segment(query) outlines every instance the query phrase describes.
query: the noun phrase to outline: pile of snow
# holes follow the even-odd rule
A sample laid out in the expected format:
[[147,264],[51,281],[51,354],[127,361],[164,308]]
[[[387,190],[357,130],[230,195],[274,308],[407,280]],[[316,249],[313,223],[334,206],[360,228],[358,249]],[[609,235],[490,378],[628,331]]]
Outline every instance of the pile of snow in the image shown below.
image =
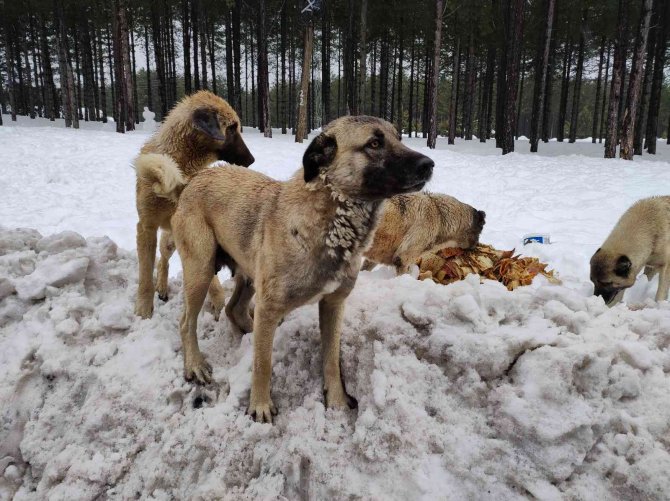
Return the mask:
[[510,293],[501,284],[472,277],[446,287],[405,277],[389,278],[387,270],[363,274],[348,301],[342,343],[342,364],[348,390],[360,401],[355,412],[323,409],[317,306],[306,306],[291,313],[277,331],[274,344],[273,397],[280,411],[274,426],[253,423],[245,414],[250,385],[252,352],[251,336],[239,336],[224,317],[217,323],[209,312],[201,314],[200,344],[213,366],[215,383],[204,388],[183,381],[178,322],[182,304],[179,279],[171,279],[171,301],[157,304],[153,319],[141,320],[131,314],[137,285],[135,255],[121,250],[108,238],[83,238],[71,231],[45,237],[33,230],[1,229],[0,234],[0,327],[0,473],[0,498],[59,499],[129,498],[139,494],[162,499],[194,497],[301,498],[478,498],[509,499],[532,495],[542,499],[636,497],[661,500],[670,490],[670,302],[634,310],[622,305],[609,310],[599,298],[541,280]]
[[[276,333],[273,358],[273,397],[280,411],[274,426],[255,424],[243,413],[248,402],[252,359],[251,336],[239,336],[224,317],[216,323],[207,309],[201,315],[199,342],[214,368],[215,383],[204,388],[184,382],[178,324],[182,304],[179,256],[171,261],[170,302],[157,302],[153,319],[140,320],[132,314],[137,284],[133,158],[149,134],[144,130],[120,136],[111,125],[83,124],[76,132],[19,117],[19,126],[0,127],[0,279],[0,499],[187,498],[301,498],[450,499],[667,498],[670,486],[670,303],[653,302],[657,282],[642,277],[625,295],[626,303],[607,310],[588,280],[588,261],[625,209],[641,197],[670,193],[670,146],[659,144],[659,154],[630,162],[602,159],[602,146],[585,142],[540,144],[541,156],[528,154],[528,143],[517,141],[517,153],[501,157],[492,142],[458,141],[454,147],[439,138],[437,150],[427,150],[424,139],[403,139],[437,162],[430,190],[450,194],[488,213],[482,242],[540,257],[559,273],[564,286],[552,286],[539,277],[532,286],[508,292],[502,285],[472,277],[448,287],[392,275],[388,268],[362,274],[347,304],[342,344],[342,365],[348,391],[360,401],[357,411],[324,410],[317,309],[313,304],[290,313]],[[251,168],[285,180],[298,168],[306,144],[295,144],[291,135],[267,138],[247,127],[243,136],[257,160]],[[521,236],[533,232],[550,233],[553,244],[521,246]]]

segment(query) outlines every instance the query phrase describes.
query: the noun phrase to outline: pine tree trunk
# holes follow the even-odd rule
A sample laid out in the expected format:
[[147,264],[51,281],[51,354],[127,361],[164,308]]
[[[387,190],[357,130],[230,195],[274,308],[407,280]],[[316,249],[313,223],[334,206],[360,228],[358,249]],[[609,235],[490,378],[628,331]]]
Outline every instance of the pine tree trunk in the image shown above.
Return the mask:
[[[215,62],[216,58],[215,28],[212,21],[209,26],[209,47],[208,45],[210,63],[212,79],[212,91],[215,95],[219,92],[217,90],[216,71],[216,66]],[[228,99],[232,102],[232,94]],[[231,82],[233,79],[231,74],[231,76]]]
[[472,34],[470,33],[468,45],[468,55],[466,67],[466,90],[464,108],[464,124],[463,131],[465,140],[472,140],[473,131],[472,130],[472,118],[474,105],[475,89],[475,74],[476,68],[474,43]]
[[[278,90],[278,99],[280,103],[280,111],[278,117],[280,124],[282,134],[287,134],[287,113],[286,90],[286,40],[287,36],[286,17],[286,5],[282,4],[280,15],[280,42],[281,74],[280,87]],[[323,61],[327,60],[322,52]],[[324,31],[324,38],[326,35]],[[322,51],[324,50],[322,46]]]
[[45,86],[45,104],[50,121],[55,121],[55,118],[60,116],[59,109],[59,101],[54,82],[53,75],[53,71],[51,63],[51,56],[45,21],[40,16],[40,45],[43,63]]
[[444,0],[435,0],[435,29],[433,53],[433,62],[430,74],[431,79],[429,85],[429,102],[430,104],[428,122],[428,131],[427,146],[432,149],[436,148],[437,128],[438,89],[439,79],[440,59],[442,28],[442,22],[444,10]]
[[79,118],[76,108],[75,87],[71,64],[68,55],[69,50],[67,40],[63,5],[62,0],[54,0],[54,15],[57,25],[56,38],[59,54],[59,66],[61,78],[61,86],[64,98],[64,109],[65,123],[66,127],[79,128]]
[[414,86],[414,80],[415,58],[415,44],[416,40],[414,36],[412,36],[412,40],[410,56],[410,70],[409,91],[408,114],[408,137],[412,136],[413,121],[414,115],[413,116]]
[[[110,86],[111,94],[112,116],[115,123],[118,119],[116,112],[116,105],[115,107],[116,99],[116,85],[114,76],[115,74],[114,70],[113,55],[112,45],[111,38],[111,32],[109,24],[106,24],[106,42],[107,50],[108,66],[110,70]],[[110,17],[113,17],[113,12],[110,12]]]
[[27,42],[24,40],[23,47],[25,63],[26,76],[27,96],[27,113],[31,119],[35,119],[36,117],[34,100],[34,96],[32,84],[32,80],[31,69],[28,51]]
[[[331,103],[331,90],[330,65],[331,49],[330,24],[328,18],[328,5],[325,1],[322,5],[322,40],[321,44],[322,56],[322,63],[321,67],[322,73],[322,96],[323,118],[324,124],[328,123],[332,120]],[[287,35],[284,32],[284,37]]]
[[361,0],[360,27],[360,66],[358,82],[357,101],[357,113],[364,113],[363,107],[366,101],[365,90],[367,71],[367,40],[367,18],[368,0]]
[[272,132],[270,116],[269,91],[268,56],[267,44],[266,15],[266,0],[259,0],[258,17],[258,39],[257,43],[258,49],[258,67],[259,121],[259,130],[263,132],[265,137],[272,138]]
[[548,76],[550,52],[556,3],[555,0],[545,0],[546,10],[546,18],[536,56],[534,89],[531,119],[530,144],[530,152],[538,152],[540,125],[543,120],[544,102],[546,98],[546,83],[550,75]]
[[124,97],[125,103],[126,130],[135,130],[135,109],[133,96],[134,92],[131,58],[130,55],[128,22],[126,0],[118,0],[120,5],[119,18],[121,41],[122,56],[124,69],[123,74]]
[[507,44],[508,51],[507,58],[507,79],[505,95],[505,111],[502,150],[503,155],[514,151],[514,131],[516,123],[516,108],[518,85],[520,58],[523,31],[524,5],[524,0],[512,0],[510,12],[510,21],[509,40]]
[[607,103],[608,93],[607,94],[609,72],[611,51],[611,42],[608,42],[605,72],[603,88],[603,96],[601,106],[600,117],[599,138],[598,142],[602,144],[603,136],[606,135],[605,112]]
[[201,89],[200,83],[199,60],[199,54],[198,45],[199,35],[198,31],[199,25],[199,10],[198,6],[199,0],[191,0],[191,28],[193,47],[193,90],[197,91]]
[[584,59],[585,37],[585,32],[587,28],[587,21],[588,9],[584,8],[582,16],[582,22],[580,32],[580,39],[578,53],[578,59],[575,77],[575,81],[573,93],[573,101],[571,113],[570,128],[569,142],[573,144],[576,140],[578,121],[580,109],[579,107],[580,101]]
[[251,70],[251,85],[252,89],[251,93],[252,109],[252,127],[257,127],[258,124],[257,119],[257,107],[256,82],[255,63],[256,59],[254,53],[253,26],[250,25],[249,36],[249,43],[251,51],[251,62],[250,66]]
[[[81,76],[80,61],[80,54],[77,34],[77,30],[73,28],[72,33],[72,37],[74,41],[74,50],[76,74],[76,93],[77,113],[80,121],[84,119],[84,115],[82,111],[83,107],[82,92]],[[86,117],[86,121],[88,121],[88,117]]]
[[[154,111],[152,90],[151,71],[150,67],[149,46],[149,42],[148,29],[146,23],[144,26],[145,54],[146,77],[147,93],[147,106],[150,111]],[[188,59],[188,53],[186,53],[185,59]],[[190,84],[190,69],[189,71],[189,86]],[[104,87],[104,80],[103,85]],[[189,89],[190,92],[190,86]]]
[[157,9],[156,5],[153,1],[151,5],[152,31],[152,36],[154,48],[154,56],[156,71],[158,78],[158,97],[160,101],[160,106],[159,108],[154,101],[154,111],[156,114],[155,120],[160,121],[167,115],[167,98],[163,52],[161,37],[161,18]]
[[636,49],[633,59],[629,81],[627,103],[624,113],[620,153],[620,158],[628,160],[633,160],[634,154],[634,149],[633,145],[635,132],[634,128],[636,121],[639,106],[643,64],[644,56],[646,52],[652,8],[652,0],[642,0],[642,5],[636,43]]
[[190,50],[191,33],[190,20],[190,9],[189,0],[182,0],[182,46],[184,73],[184,87],[186,95],[189,95],[192,91],[192,77],[191,73]]
[[[14,83],[13,49],[12,36],[10,32],[10,28],[7,23],[5,26],[5,49],[7,66],[8,82],[8,92],[11,117],[11,121],[17,121],[17,104],[15,82]],[[66,121],[66,126],[70,127]]]
[[488,50],[487,59],[487,74],[486,79],[487,97],[485,117],[485,136],[485,140],[491,139],[492,128],[493,108],[494,82],[496,59],[496,50],[495,46],[491,45]]
[[[664,69],[666,53],[666,45],[669,27],[670,2],[665,1],[659,13],[662,22],[659,22],[659,30],[657,34],[656,47],[654,59],[654,65],[647,123],[645,134],[645,146],[649,154],[656,154],[656,145],[658,133],[658,126],[661,92],[663,85]],[[670,144],[670,129],[668,136],[668,144]]]
[[[552,118],[551,109],[554,86],[556,55],[557,36],[553,35],[550,44],[550,51],[548,63],[544,102],[544,108],[542,114],[541,138],[544,143],[548,143],[552,131]],[[555,7],[555,17],[557,14],[557,9]]]
[[460,74],[461,63],[460,59],[461,53],[461,38],[458,37],[454,46],[454,53],[452,57],[451,84],[451,94],[449,97],[449,132],[447,138],[447,144],[453,144],[456,139],[456,112],[458,96],[458,78]]
[[514,132],[515,139],[518,139],[519,135],[520,125],[522,114],[523,94],[525,79],[526,70],[525,57],[523,53],[520,60],[520,68],[521,74],[517,104],[516,121],[515,125]]
[[114,66],[116,89],[116,101],[114,104],[116,111],[116,130],[119,134],[125,132],[124,126],[126,119],[125,113],[126,109],[126,102],[125,81],[123,55],[122,36],[121,19],[123,6],[121,4],[122,0],[114,0],[113,33]]
[[565,45],[564,59],[559,110],[557,133],[556,137],[558,142],[563,142],[564,138],[565,122],[566,118],[570,76],[572,61],[572,53],[573,49],[572,42],[568,39]]
[[376,91],[377,81],[378,79],[376,74],[377,70],[377,43],[378,42],[374,41],[372,47],[371,61],[370,82],[370,114],[374,116],[376,113],[376,98],[377,100]]
[[[509,50],[508,44],[510,38],[508,34],[510,30],[510,9],[509,0],[503,0],[498,2],[500,13],[497,32],[500,51],[498,57],[496,91],[495,139],[496,148],[503,148],[504,129],[505,109],[507,85],[508,59],[507,55]],[[493,7],[497,1],[492,0]]]
[[226,64],[226,98],[231,105],[234,105],[235,101],[235,85],[234,68],[232,22],[232,9],[228,9],[224,17],[225,27],[225,42]]
[[599,104],[601,96],[602,84],[602,74],[604,58],[606,38],[603,35],[600,45],[598,69],[598,74],[596,88],[592,126],[592,143],[596,143],[598,131]]
[[617,23],[617,35],[614,56],[610,95],[608,110],[608,122],[604,156],[606,158],[615,158],[616,154],[616,148],[618,141],[618,131],[619,107],[621,98],[622,82],[625,63],[625,55],[627,27],[628,18],[625,7],[626,3],[625,0],[619,0]]
[[235,80],[232,105],[240,114],[242,109],[241,90],[241,47],[242,43],[240,31],[240,13],[242,0],[235,0],[235,4],[233,8],[232,17],[233,50],[234,68],[234,80]]
[[394,124],[395,118],[395,101],[396,79],[397,60],[396,53],[396,49],[394,46],[393,51],[393,56],[392,58],[393,62],[391,70],[391,80],[392,78],[391,86],[391,90],[389,95],[390,99],[390,116],[389,121]]
[[635,155],[642,155],[643,145],[643,140],[648,109],[649,97],[652,79],[656,32],[658,27],[658,14],[659,0],[654,1],[654,10],[650,27],[647,44],[647,54],[644,66],[644,76],[642,85],[639,109],[636,118],[634,132],[633,150]]
[[345,89],[345,93],[347,113],[354,115],[360,114],[357,108],[358,101],[356,96],[357,84],[355,77],[356,48],[355,35],[355,24],[354,20],[355,8],[355,0],[348,0],[348,11],[347,36],[345,40],[344,59]]
[[201,83],[202,89],[208,90],[207,56],[207,49],[208,41],[207,43],[206,20],[206,16],[201,16],[201,24],[199,28],[200,38],[200,51],[201,61],[200,66],[202,74],[201,75]]
[[397,93],[397,125],[398,133],[402,135],[403,127],[403,80],[404,48],[404,19],[401,17],[399,32],[399,41],[398,64],[398,69],[397,84],[398,88]]

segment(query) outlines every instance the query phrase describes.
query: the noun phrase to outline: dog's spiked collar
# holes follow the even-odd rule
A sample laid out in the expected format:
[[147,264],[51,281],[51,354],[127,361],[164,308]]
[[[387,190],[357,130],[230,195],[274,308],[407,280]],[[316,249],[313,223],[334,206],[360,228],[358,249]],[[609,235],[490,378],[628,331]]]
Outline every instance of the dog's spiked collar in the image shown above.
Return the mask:
[[331,185],[324,171],[319,176],[325,188],[330,192],[330,196],[337,204],[335,216],[330,225],[326,237],[326,245],[330,256],[334,258],[342,258],[347,261],[355,254],[364,250],[372,235],[372,231],[377,219],[377,211],[381,202],[357,200],[347,196]]

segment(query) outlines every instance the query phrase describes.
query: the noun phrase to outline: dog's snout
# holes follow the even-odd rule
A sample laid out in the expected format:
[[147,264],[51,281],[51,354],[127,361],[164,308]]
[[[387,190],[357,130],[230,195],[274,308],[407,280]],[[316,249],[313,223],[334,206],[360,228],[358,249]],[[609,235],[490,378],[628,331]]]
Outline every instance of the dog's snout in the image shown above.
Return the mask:
[[481,231],[485,224],[485,220],[486,214],[484,211],[474,209],[473,225],[478,229]]
[[417,162],[416,166],[417,172],[420,176],[424,178],[428,178],[432,176],[434,165],[434,161],[428,157],[422,156]]

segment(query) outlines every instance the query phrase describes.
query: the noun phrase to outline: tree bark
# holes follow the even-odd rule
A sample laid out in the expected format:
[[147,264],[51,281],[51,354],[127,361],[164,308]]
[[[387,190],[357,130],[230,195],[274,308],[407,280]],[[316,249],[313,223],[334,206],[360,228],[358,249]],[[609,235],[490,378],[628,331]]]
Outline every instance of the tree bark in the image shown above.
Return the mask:
[[135,118],[135,109],[133,95],[133,82],[132,67],[130,55],[128,22],[126,0],[118,0],[120,5],[119,16],[119,23],[121,39],[121,44],[123,68],[123,87],[125,104],[126,130],[134,130],[136,121]]
[[570,76],[572,61],[572,42],[568,39],[565,45],[564,59],[561,90],[557,131],[557,142],[563,142],[564,138],[565,121],[566,119]]
[[507,80],[505,95],[505,115],[503,135],[502,150],[503,155],[514,151],[514,131],[516,123],[516,104],[518,87],[519,65],[523,32],[524,4],[524,0],[512,0],[510,14],[510,39],[507,45],[508,49]]
[[456,102],[458,99],[458,78],[460,74],[461,63],[460,59],[461,53],[461,39],[458,37],[454,46],[454,53],[452,57],[453,67],[451,71],[451,96],[449,96],[449,133],[447,137],[447,144],[454,144],[456,137]]
[[233,38],[234,80],[235,80],[232,105],[240,114],[242,109],[241,92],[241,48],[242,42],[240,32],[240,24],[241,6],[242,0],[235,0],[235,4],[232,13],[232,32]]
[[642,74],[642,67],[647,45],[652,8],[652,0],[642,0],[642,5],[637,36],[636,51],[634,55],[629,81],[627,101],[627,105],[624,112],[620,153],[620,158],[628,160],[633,160],[634,154],[634,128],[636,121],[639,106]]
[[192,77],[191,73],[190,50],[191,33],[190,20],[190,9],[189,0],[182,0],[182,39],[184,75],[184,89],[187,96],[192,92]]
[[[509,0],[499,0],[498,3],[500,13],[497,32],[500,49],[498,57],[498,61],[496,79],[496,98],[495,131],[495,138],[496,148],[503,148],[503,143],[505,110],[507,83],[508,51],[510,24],[510,9]],[[492,0],[493,7],[497,0]]]
[[198,31],[199,25],[199,17],[198,19],[199,11],[198,4],[199,0],[191,0],[191,30],[193,39],[193,90],[196,91],[200,90],[199,55],[198,45],[199,35]]
[[414,94],[414,81],[415,59],[415,44],[416,40],[414,36],[412,36],[412,40],[410,56],[410,70],[409,91],[408,114],[408,137],[411,137],[412,133],[413,123],[413,116]]
[[[548,143],[552,131],[551,122],[552,117],[551,112],[552,99],[554,86],[553,85],[555,70],[557,36],[555,35],[551,38],[549,58],[547,68],[547,74],[544,101],[544,107],[542,112],[541,131],[541,138],[544,143]],[[557,15],[555,7],[555,16]],[[555,20],[553,24],[557,24]]]
[[573,144],[576,140],[578,120],[580,110],[579,106],[580,102],[582,78],[584,59],[585,37],[585,32],[587,28],[587,23],[588,9],[584,8],[582,16],[582,21],[580,31],[580,39],[578,53],[578,59],[575,77],[575,81],[573,93],[573,103],[571,112],[570,129],[569,142]]
[[59,66],[61,78],[61,86],[64,98],[64,109],[65,123],[66,127],[79,128],[79,119],[76,107],[74,77],[72,71],[72,67],[68,55],[69,50],[67,40],[63,5],[62,0],[54,0],[54,15],[58,28],[56,31],[56,38],[59,54]]
[[602,74],[606,40],[605,36],[603,36],[600,45],[598,69],[598,74],[596,88],[592,126],[592,143],[596,143],[596,140],[598,132],[599,102],[600,104],[602,81]]
[[549,59],[553,28],[556,2],[553,0],[545,0],[546,10],[546,15],[544,27],[541,34],[541,39],[538,48],[536,57],[534,89],[533,94],[533,103],[531,115],[530,148],[530,152],[538,152],[540,125],[543,121],[544,101],[546,97],[546,85],[548,74]]
[[367,18],[368,0],[362,0],[361,3],[360,26],[360,67],[358,80],[357,105],[357,113],[364,113],[363,107],[365,103],[365,90],[367,71]]
[[307,116],[308,94],[309,79],[313,47],[313,39],[314,31],[313,22],[311,19],[305,29],[304,36],[303,61],[302,68],[300,90],[298,98],[298,118],[295,137],[295,142],[302,143],[307,133]]
[[268,59],[267,43],[266,18],[266,0],[259,0],[258,17],[258,40],[257,44],[258,50],[258,67],[259,121],[259,130],[263,132],[265,137],[272,138],[272,131],[270,117],[269,90]]
[[603,137],[606,133],[605,114],[606,107],[608,94],[607,92],[607,88],[609,73],[611,50],[611,42],[608,42],[604,82],[603,89],[603,95],[601,107],[600,118],[599,139],[598,143],[602,143]]
[[639,109],[636,118],[634,132],[633,150],[635,155],[642,155],[643,146],[644,126],[646,123],[649,99],[651,88],[655,47],[655,40],[659,22],[658,13],[659,1],[655,0],[654,4],[651,23],[647,42],[646,59],[644,66],[644,75],[641,92]]
[[[156,114],[157,121],[161,121],[167,114],[167,104],[166,81],[163,54],[163,50],[161,38],[161,18],[157,9],[155,2],[151,2],[152,33],[154,48],[154,54],[156,70],[158,77],[158,91],[160,102],[160,109],[154,105],[155,109],[153,110]],[[197,90],[200,85],[196,85]]]
[[399,32],[398,70],[397,83],[398,90],[397,91],[397,125],[398,133],[402,135],[403,127],[403,75],[404,53],[404,20],[402,16],[401,17]]
[[[670,3],[666,0],[660,10],[660,15],[659,30],[657,34],[656,47],[654,58],[654,66],[650,96],[649,109],[645,134],[645,146],[649,154],[656,154],[656,145],[658,133],[658,124],[661,92],[663,85],[664,69],[666,54],[666,45],[669,26]],[[670,128],[668,134],[668,144],[670,144]]]
[[473,35],[470,33],[468,44],[468,56],[466,66],[466,77],[464,110],[464,114],[463,123],[464,121],[463,131],[465,140],[472,140],[473,131],[472,130],[472,118],[474,105],[475,89],[475,50],[474,46]]
[[604,156],[606,158],[615,158],[616,154],[616,148],[618,141],[618,129],[619,107],[621,98],[622,80],[625,63],[626,34],[628,18],[625,7],[625,0],[619,0],[617,24],[617,35],[614,56],[610,95],[608,110],[608,126]]
[[331,107],[330,101],[331,97],[330,59],[331,55],[331,44],[330,25],[328,17],[328,5],[325,1],[322,5],[322,41],[321,45],[322,55],[322,64],[321,68],[322,72],[322,96],[323,118],[324,125],[328,123],[332,120]]
[[436,148],[437,128],[437,116],[438,94],[440,59],[442,31],[442,22],[444,10],[444,0],[435,0],[435,29],[433,53],[433,62],[430,74],[431,78],[429,86],[429,99],[430,105],[428,121],[428,131],[427,146],[432,149]]

